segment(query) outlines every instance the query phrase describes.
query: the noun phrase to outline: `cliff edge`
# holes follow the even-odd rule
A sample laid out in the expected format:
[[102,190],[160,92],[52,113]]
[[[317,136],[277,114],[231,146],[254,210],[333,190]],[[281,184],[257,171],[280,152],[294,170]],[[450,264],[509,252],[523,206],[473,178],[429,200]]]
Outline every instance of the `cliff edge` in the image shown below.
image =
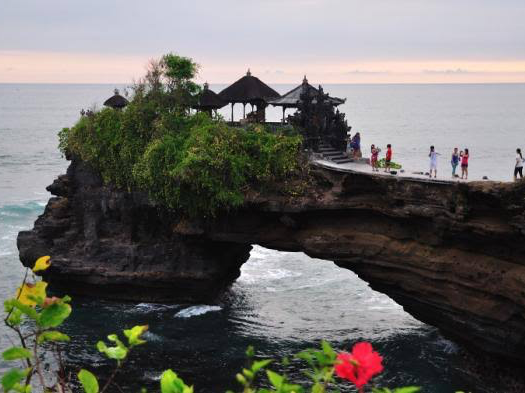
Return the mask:
[[32,230],[20,232],[17,242],[23,264],[30,267],[38,256],[52,255],[53,265],[45,274],[52,287],[76,294],[145,301],[200,301],[213,299],[239,276],[241,266],[249,257],[251,243],[278,250],[302,251],[313,257],[334,261],[338,266],[354,271],[373,288],[390,296],[416,318],[437,327],[446,335],[471,349],[519,363],[525,360],[525,182],[514,184],[487,182],[460,183],[426,181],[329,170],[317,166],[312,169],[313,184],[307,196],[293,198],[282,195],[247,194],[245,208],[207,220],[188,220],[155,204],[144,193],[123,191],[104,185],[99,175],[83,162],[74,159],[66,174],[59,177],[48,189],[53,195]]

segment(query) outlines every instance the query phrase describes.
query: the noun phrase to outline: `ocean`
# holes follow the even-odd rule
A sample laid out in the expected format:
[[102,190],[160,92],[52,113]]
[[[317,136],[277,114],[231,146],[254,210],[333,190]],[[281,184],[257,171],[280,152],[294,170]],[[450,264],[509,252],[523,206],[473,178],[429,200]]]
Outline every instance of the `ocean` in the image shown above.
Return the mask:
[[[77,298],[73,302],[74,312],[63,329],[74,338],[67,350],[68,363],[73,367],[87,366],[104,373],[108,366],[94,348],[94,343],[108,334],[136,324],[149,323],[148,344],[136,351],[123,374],[123,386],[155,388],[162,369],[171,368],[196,387],[196,392],[220,392],[235,387],[234,374],[243,366],[244,349],[252,343],[261,356],[281,358],[318,344],[321,339],[327,339],[338,349],[350,349],[353,342],[370,340],[385,358],[385,370],[377,380],[382,385],[425,385],[425,392],[484,391],[488,382],[467,374],[468,365],[458,346],[441,336],[436,329],[414,319],[388,297],[372,290],[352,272],[340,269],[331,262],[312,259],[301,253],[283,253],[255,246],[249,261],[243,267],[241,276],[217,304],[207,305],[124,303]],[[394,161],[401,163],[408,171],[428,171],[428,147],[433,144],[440,154],[437,177],[450,177],[449,155],[454,147],[469,148],[471,155],[469,170],[471,179],[511,180],[517,146],[525,149],[525,84],[491,85],[327,85],[323,88],[333,96],[348,98],[340,110],[345,113],[353,132],[361,132],[363,151],[373,143],[382,147],[393,144]],[[12,295],[24,272],[18,260],[16,238],[18,231],[31,228],[50,196],[44,189],[58,175],[65,172],[68,164],[57,149],[57,131],[76,122],[81,109],[100,105],[113,92],[114,85],[60,85],[0,84],[0,299]],[[10,345],[10,333],[2,326],[0,330],[0,349]],[[282,110],[269,108],[268,120],[279,121]],[[275,89],[283,93],[295,86],[278,84]],[[237,104],[235,117],[239,118],[243,107]],[[230,108],[223,108],[222,113],[229,120]],[[291,370],[291,375],[300,378],[300,370]],[[8,366],[0,360],[0,374]],[[217,92],[222,86],[212,86]],[[352,391],[342,385],[342,391]]]

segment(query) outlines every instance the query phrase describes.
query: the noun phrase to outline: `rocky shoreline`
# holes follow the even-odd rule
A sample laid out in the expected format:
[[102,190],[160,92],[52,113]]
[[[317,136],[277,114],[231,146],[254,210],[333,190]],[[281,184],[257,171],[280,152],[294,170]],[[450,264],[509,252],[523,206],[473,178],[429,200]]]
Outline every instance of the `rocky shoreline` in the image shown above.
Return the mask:
[[28,267],[40,255],[52,255],[53,265],[45,275],[52,287],[69,293],[128,300],[201,302],[214,299],[237,278],[253,244],[284,251],[302,251],[313,257],[335,261],[338,266],[354,271],[373,288],[390,296],[416,318],[439,328],[444,335],[464,345],[467,349],[517,363],[525,359],[525,182],[516,184],[488,182],[450,183],[372,176],[368,174],[336,171],[316,167],[312,168],[313,184],[307,196],[297,198],[281,195],[248,194],[245,208],[206,221],[185,219],[151,202],[145,193],[121,191],[103,184],[99,175],[83,162],[74,159],[65,175],[60,176],[48,189],[53,195],[32,231],[20,232],[18,240],[21,261]]

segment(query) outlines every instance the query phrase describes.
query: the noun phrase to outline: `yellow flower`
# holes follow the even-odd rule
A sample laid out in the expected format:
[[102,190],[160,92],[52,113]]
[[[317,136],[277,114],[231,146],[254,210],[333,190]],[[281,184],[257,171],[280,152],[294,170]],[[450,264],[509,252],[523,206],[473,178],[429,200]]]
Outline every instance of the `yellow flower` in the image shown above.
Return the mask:
[[32,270],[33,272],[42,271],[46,270],[51,264],[50,260],[50,256],[45,256],[38,258],[38,259],[35,264],[33,269]]
[[31,307],[35,307],[39,298],[43,302],[46,297],[46,292],[47,282],[40,281],[35,284],[25,283],[22,287],[17,289],[15,297],[23,304]]

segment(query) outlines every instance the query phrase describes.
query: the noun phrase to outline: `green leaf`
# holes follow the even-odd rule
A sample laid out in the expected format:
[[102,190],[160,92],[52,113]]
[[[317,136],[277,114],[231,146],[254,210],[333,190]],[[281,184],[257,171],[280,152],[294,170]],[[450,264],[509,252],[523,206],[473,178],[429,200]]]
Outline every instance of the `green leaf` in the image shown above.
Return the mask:
[[82,369],[78,374],[78,378],[81,383],[85,393],[98,393],[99,391],[99,385],[96,377],[90,372],[84,369]]
[[271,363],[273,361],[270,359],[265,359],[267,360],[254,361],[251,368],[252,372],[256,373]]
[[311,390],[311,393],[323,393],[325,392],[325,388],[324,387],[321,383],[318,382],[314,384]]
[[161,393],[193,393],[193,388],[186,385],[182,379],[177,376],[177,374],[170,369],[168,369],[162,374],[161,379]]
[[38,319],[39,315],[35,309],[31,307],[24,304],[18,300],[16,299],[11,299],[11,300],[6,301],[10,303],[10,306],[16,309],[20,310],[21,313],[26,315],[30,318],[36,320]]
[[237,381],[242,385],[244,386],[248,384],[246,379],[242,374],[238,373],[237,372],[236,377]]
[[107,346],[103,341],[99,341],[96,346],[99,351],[100,352],[105,354],[108,358],[116,360],[120,360],[119,361],[123,359],[127,356],[128,350],[125,348],[117,346],[113,347],[107,347]]
[[11,326],[17,326],[21,323],[22,311],[16,308],[12,308],[12,309],[7,320],[7,323]]
[[148,325],[144,325],[140,326],[135,326],[131,329],[124,330],[124,335],[128,338],[128,342],[131,347],[142,344],[146,343],[146,341],[141,339],[140,337],[142,334],[148,330]]
[[284,377],[270,370],[267,370],[267,374],[268,378],[272,384],[275,388],[280,389],[284,381]]
[[331,358],[335,359],[337,355],[331,346],[327,341],[323,340],[322,339],[321,346],[324,353],[325,354]]
[[250,345],[250,347],[249,345],[246,351],[246,355],[248,358],[252,358],[255,354],[255,352],[254,347]]
[[45,331],[38,336],[37,342],[40,344],[46,341],[59,342],[67,342],[71,341],[69,336],[58,331]]
[[9,361],[14,360],[31,358],[33,356],[32,355],[31,351],[25,348],[19,347],[13,347],[8,349],[2,353],[2,356],[5,361]]
[[27,376],[31,369],[22,370],[18,369],[12,369],[5,373],[1,379],[1,383],[5,393],[6,393],[13,389],[21,380]]
[[16,383],[13,387],[12,389],[19,393],[31,393],[31,385],[27,385],[18,383]]
[[44,328],[53,328],[61,325],[64,320],[71,314],[72,309],[70,305],[62,302],[58,302],[52,304],[48,307],[44,309],[41,313],[38,321],[40,326]]
[[419,387],[412,386],[408,387],[396,388],[394,391],[394,393],[416,393],[420,391],[422,389]]

